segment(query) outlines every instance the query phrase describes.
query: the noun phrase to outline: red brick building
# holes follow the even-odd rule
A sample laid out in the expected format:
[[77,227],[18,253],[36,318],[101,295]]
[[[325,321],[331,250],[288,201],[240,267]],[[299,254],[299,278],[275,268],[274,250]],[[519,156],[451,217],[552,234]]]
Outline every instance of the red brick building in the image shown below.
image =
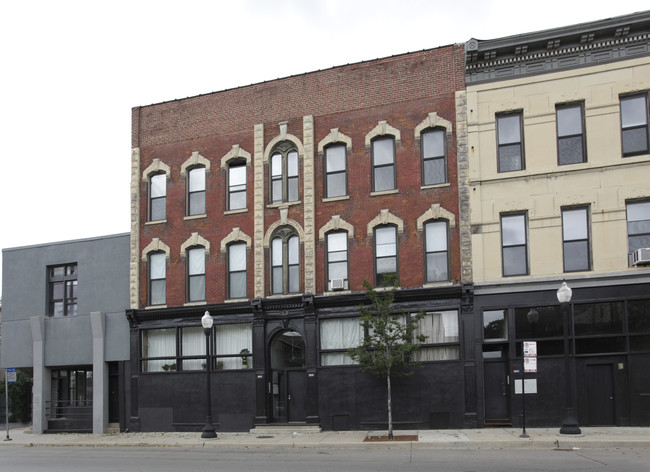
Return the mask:
[[132,354],[129,405],[132,430],[191,430],[202,426],[202,410],[187,400],[188,396],[201,402],[205,379],[205,347],[199,318],[208,310],[215,319],[210,366],[219,370],[212,377],[214,422],[220,430],[247,430],[255,424],[293,422],[315,423],[326,429],[364,428],[385,422],[383,394],[375,379],[360,372],[344,352],[360,340],[357,306],[365,301],[364,279],[379,287],[388,273],[399,278],[398,302],[408,311],[428,311],[422,329],[429,336],[421,353],[424,367],[400,386],[406,392],[396,406],[396,421],[419,427],[472,424],[474,400],[464,405],[465,375],[474,376],[463,364],[461,337],[463,306],[469,303],[467,283],[471,282],[466,205],[460,204],[467,190],[464,95],[464,46],[454,45],[355,64],[133,109],[131,293]]

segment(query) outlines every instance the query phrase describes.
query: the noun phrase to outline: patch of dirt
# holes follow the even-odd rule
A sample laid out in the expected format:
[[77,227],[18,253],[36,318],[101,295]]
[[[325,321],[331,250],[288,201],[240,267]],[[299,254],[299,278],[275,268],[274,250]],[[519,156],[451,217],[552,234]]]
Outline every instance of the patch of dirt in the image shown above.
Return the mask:
[[364,440],[364,442],[378,442],[401,441],[418,441],[418,435],[394,435],[393,439],[389,439],[387,435],[383,435],[381,436],[367,436]]

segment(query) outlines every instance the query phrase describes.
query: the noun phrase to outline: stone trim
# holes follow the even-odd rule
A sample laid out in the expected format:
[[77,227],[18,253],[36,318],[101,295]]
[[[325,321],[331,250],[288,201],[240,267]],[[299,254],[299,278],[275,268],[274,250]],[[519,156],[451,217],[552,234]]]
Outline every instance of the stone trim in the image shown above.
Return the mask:
[[458,190],[459,198],[459,228],[461,264],[461,282],[466,283],[471,283],[473,279],[472,258],[472,233],[471,229],[470,200],[471,195],[469,165],[467,121],[467,95],[466,91],[457,91],[455,95],[456,105],[456,135],[457,157]]
[[350,224],[341,218],[340,215],[333,215],[329,222],[322,226],[319,231],[319,241],[324,241],[326,233],[331,232],[329,231],[343,230],[347,231],[349,240],[354,237],[354,227]]
[[304,241],[303,239],[304,255],[305,293],[316,293],[316,234],[315,199],[316,195],[315,184],[314,125],[314,119],[312,115],[307,115],[303,117],[303,138],[304,142],[303,177],[303,189]]
[[352,142],[351,138],[344,134],[340,132],[338,128],[331,129],[329,134],[318,143],[318,153],[323,154],[325,146],[329,144],[336,143],[344,143],[348,151],[352,151]]
[[199,166],[204,166],[206,170],[206,174],[210,169],[210,161],[201,155],[200,155],[198,151],[193,151],[191,157],[182,164],[180,174],[182,176],[186,176],[187,172],[190,167]]
[[228,236],[222,239],[220,247],[221,253],[225,253],[227,250],[227,245],[233,242],[239,241],[243,241],[246,243],[247,249],[250,249],[252,241],[251,237],[241,231],[239,227],[235,227]]
[[254,246],[253,263],[254,293],[253,298],[263,298],[265,290],[265,262],[264,247],[263,243],[264,239],[264,212],[265,208],[264,191],[264,124],[258,124],[254,126],[254,149],[253,170],[254,174],[253,195]]
[[437,112],[431,112],[422,122],[417,125],[414,131],[414,136],[416,141],[419,141],[421,137],[421,133],[428,128],[432,128],[441,127],[446,129],[446,134],[451,136],[452,132],[452,123],[445,119],[438,116]]
[[387,209],[380,210],[380,214],[367,224],[367,236],[371,236],[375,227],[381,225],[392,224],[397,226],[398,233],[403,233],[403,220],[400,218],[394,215]]
[[424,223],[429,220],[443,219],[449,221],[449,227],[452,228],[456,226],[455,215],[442,207],[440,204],[432,204],[430,208],[421,215],[417,220],[417,231],[422,232]]
[[180,250],[180,257],[186,257],[186,252],[188,248],[195,246],[201,246],[205,248],[206,255],[208,255],[210,251],[210,242],[204,238],[200,236],[197,232],[193,232],[190,237],[181,245]]
[[131,309],[139,309],[139,257],[140,229],[140,193],[139,189],[140,163],[140,148],[133,148],[131,152],[131,180],[130,184],[131,200],[130,250],[129,263],[129,305]]
[[[171,174],[170,167],[162,162],[159,158],[155,158],[151,164],[143,171],[142,176],[142,181],[148,181],[151,174],[162,172],[166,174],[167,179],[169,179]],[[139,149],[138,152],[139,155]]]
[[141,260],[146,262],[149,253],[161,251],[165,253],[167,259],[170,259],[171,252],[169,246],[168,246],[158,238],[153,238],[151,242],[142,250]]
[[221,168],[223,169],[228,166],[228,162],[234,159],[245,159],[246,163],[246,167],[252,165],[251,154],[246,151],[239,146],[241,145],[235,144],[230,151],[221,158]]
[[297,221],[290,219],[283,220],[281,219],[272,224],[266,232],[263,242],[263,247],[267,249],[269,248],[270,240],[273,233],[279,228],[284,226],[288,226],[292,227],[296,231],[301,243],[304,248],[305,234],[303,229]]
[[272,139],[266,147],[265,146],[263,161],[265,164],[269,162],[271,152],[276,145],[281,142],[285,141],[289,141],[293,143],[297,148],[298,154],[299,159],[303,159],[305,151],[302,142],[295,136],[291,134],[286,133],[286,126],[287,122],[281,122],[280,125],[281,131],[279,135]]
[[401,140],[401,134],[399,130],[391,126],[384,120],[378,122],[377,126],[370,131],[365,137],[365,147],[370,148],[372,140],[376,137],[386,135],[390,135],[394,136],[397,145]]

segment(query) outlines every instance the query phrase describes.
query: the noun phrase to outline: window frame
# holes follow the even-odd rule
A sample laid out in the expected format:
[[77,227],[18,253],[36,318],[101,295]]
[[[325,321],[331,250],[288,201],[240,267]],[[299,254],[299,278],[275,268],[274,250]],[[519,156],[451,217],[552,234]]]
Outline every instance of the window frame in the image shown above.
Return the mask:
[[[391,224],[377,225],[373,229],[373,248],[374,252],[373,256],[374,268],[374,276],[375,286],[380,287],[384,286],[384,278],[392,275],[399,279],[399,249],[398,251],[399,242],[398,229],[396,225]],[[386,256],[378,256],[378,238],[377,236],[378,232],[389,228],[393,230],[394,238],[394,254]],[[378,273],[378,264],[381,259],[387,259],[390,258],[395,258],[395,272],[386,272]],[[386,275],[380,275],[382,274],[388,274]]]
[[[359,364],[347,354],[348,349],[360,346],[364,341],[365,334],[364,329],[359,317],[348,317],[326,318],[319,320],[319,363],[321,367],[339,366],[358,366]],[[345,323],[351,323],[355,324],[355,329],[358,325],[358,336],[357,340],[347,339],[352,342],[344,343],[345,339],[335,340],[341,342],[335,346],[329,346],[324,341],[324,327],[329,324],[341,323],[341,335],[345,330]],[[338,357],[345,360],[341,363],[334,360]],[[333,360],[327,361],[328,357]]]
[[[201,302],[206,300],[206,251],[204,246],[194,246],[186,249],[186,296],[187,302]],[[194,274],[191,271],[191,262],[192,254],[199,254],[199,250],[202,254],[203,258],[203,272],[199,272]],[[203,280],[203,291],[201,299],[193,297],[192,289],[193,283],[192,285],[193,280]]]
[[[448,183],[447,154],[447,132],[446,128],[437,126],[439,127],[431,127],[424,130],[420,133],[421,170],[422,176],[422,186],[430,186]],[[442,134],[443,155],[425,156],[425,135],[436,133]],[[441,159],[443,163],[443,180],[441,181],[427,182],[426,180],[425,163],[433,161],[440,161]]]
[[[450,281],[450,257],[449,244],[450,240],[449,231],[449,221],[445,219],[434,219],[425,222],[423,226],[424,232],[424,257],[425,277],[426,283],[432,283]],[[433,251],[429,251],[428,244],[429,239],[428,236],[428,229],[430,225],[441,225],[444,224],[445,238],[445,247],[444,251],[439,250]],[[445,269],[446,278],[430,279],[429,276],[429,255],[438,254],[442,253],[446,254],[445,255],[446,266]]]
[[[226,211],[230,211],[245,210],[247,207],[247,165],[245,160],[234,160],[228,163],[227,170],[227,190],[226,203],[227,207]],[[244,172],[244,184],[232,185],[232,177],[231,172],[236,168],[243,168]],[[232,200],[232,196],[235,194],[243,194],[244,198],[243,201],[244,205],[233,209]]]
[[[383,192],[395,190],[397,189],[396,180],[396,143],[395,136],[391,135],[382,135],[371,140],[372,179],[372,192]],[[377,153],[375,147],[379,142],[383,142],[385,141],[390,141],[392,145],[392,159],[390,163],[376,164],[376,155]],[[392,187],[377,189],[377,170],[387,168],[392,168],[392,180],[393,182]]]
[[[47,267],[48,283],[48,317],[58,317],[73,316],[78,313],[78,263],[62,264],[52,265]],[[61,285],[61,297],[55,297],[55,286]],[[57,315],[56,304],[61,303],[61,312]],[[55,274],[56,269],[61,269],[63,272],[59,275]]]
[[[557,148],[557,159],[558,165],[568,165],[588,162],[587,161],[586,136],[586,128],[584,102],[574,102],[570,103],[556,104],[556,126]],[[568,134],[560,135],[561,120],[560,115],[562,110],[578,109],[580,114],[580,133]],[[563,162],[562,147],[562,143],[576,138],[580,138],[581,147],[580,160],[575,162]]]
[[[343,290],[349,290],[349,242],[348,238],[349,234],[348,231],[342,230],[329,231],[325,236],[326,276],[326,291],[333,291],[331,285],[332,279],[330,275],[331,272],[330,265],[336,264],[345,263],[345,269],[346,277],[343,279],[344,283]],[[345,242],[345,250],[343,251],[330,251],[330,244],[329,237],[335,235],[343,235]],[[341,260],[331,261],[331,253],[340,253],[345,252],[345,259]]]
[[[500,215],[501,250],[502,266],[502,273],[503,277],[509,277],[529,275],[530,271],[529,262],[529,248],[528,221],[527,212],[515,212],[511,213],[504,213]],[[504,219],[514,218],[523,217],[523,228],[524,244],[508,244],[506,247],[504,240]],[[506,273],[506,253],[505,249],[515,248],[519,248],[523,246],[525,259],[525,268],[524,272]]]
[[[424,313],[424,317],[417,321],[417,325],[413,332],[414,338],[416,340],[418,335],[423,334],[422,329],[424,321],[431,317],[432,324],[434,315],[440,315],[442,323],[444,325],[445,315],[455,314],[455,322],[454,326],[456,330],[456,335],[453,340],[432,341],[431,337],[427,337],[423,343],[418,342],[420,347],[415,353],[414,359],[418,362],[432,362],[455,361],[459,361],[461,357],[460,344],[461,344],[460,327],[460,314],[458,309],[433,310],[428,310]],[[438,352],[441,350],[449,350],[451,347],[456,349],[447,352],[454,352],[455,356],[442,359],[425,359],[423,354],[426,352]],[[407,323],[412,323],[412,314],[408,314],[407,319]]]
[[[162,306],[166,305],[166,283],[167,261],[167,257],[164,251],[152,251],[147,256],[147,306]],[[161,303],[153,303],[152,292],[152,287],[153,283],[162,281],[165,301]],[[164,277],[160,278],[152,278],[152,259],[155,257],[162,257],[163,261]]]
[[[645,237],[650,240],[650,199],[646,198],[647,199],[638,199],[626,201],[626,228],[628,247],[628,266],[632,266],[632,253],[638,249],[643,248],[643,243],[636,248],[636,244],[630,244],[632,238]],[[636,205],[648,205],[648,219],[640,219],[630,220],[630,207]],[[631,232],[631,226],[636,222],[647,222],[643,225],[648,227],[648,231]],[[644,247],[650,247],[650,243],[649,245]]]
[[[248,291],[247,286],[248,278],[247,280],[248,248],[246,242],[242,241],[235,241],[227,245],[227,258],[226,262],[227,266],[227,298],[231,300],[234,299],[246,299]],[[236,246],[243,246],[244,256],[244,270],[232,270],[231,265],[231,249]],[[233,284],[233,275],[244,274],[243,296],[233,296],[233,288],[235,284]]]
[[[622,157],[629,157],[646,154],[650,153],[650,128],[649,124],[650,118],[649,114],[650,112],[649,96],[648,92],[623,95],[619,96],[620,119],[621,131],[621,153]],[[623,102],[629,100],[634,100],[636,99],[642,99],[645,107],[645,124],[637,125],[624,126]],[[645,128],[645,149],[637,151],[625,152],[625,133],[628,131]]]
[[[523,110],[515,110],[506,112],[498,113],[495,116],[496,139],[497,147],[497,172],[499,173],[520,171],[525,169],[525,156],[524,137],[523,114]],[[501,143],[500,134],[500,120],[507,119],[507,118],[518,117],[519,141],[507,142]],[[502,169],[502,161],[501,150],[506,147],[516,145],[519,147],[519,169]]]
[[[276,146],[270,154],[269,161],[269,200],[270,204],[276,204],[296,202],[300,201],[300,155],[298,149],[289,141],[284,141]],[[280,159],[280,174],[274,173],[274,159],[277,155]],[[279,199],[275,196],[274,183],[280,182],[281,188],[281,195]],[[292,155],[295,153],[296,166],[295,173],[290,175]],[[296,198],[291,200],[291,195],[294,182],[295,186]]]
[[[573,272],[590,271],[592,268],[591,245],[591,226],[589,205],[582,205],[578,206],[563,207],[561,210],[562,234],[563,260],[563,272]],[[584,212],[585,229],[584,227],[583,229],[586,234],[586,238],[579,238],[567,239],[566,233],[565,214],[578,211]],[[586,243],[586,268],[571,269],[567,269],[567,245],[571,243]]]
[[[207,170],[205,166],[201,165],[197,165],[190,168],[187,173],[187,216],[196,216],[205,215],[207,211],[206,204],[206,186]],[[192,190],[196,178],[199,178],[198,185],[202,184],[202,189],[196,190]],[[198,175],[198,171],[202,171],[203,175],[202,183]],[[195,197],[199,197],[198,201],[194,202]],[[198,209],[194,208],[198,204]],[[201,209],[204,211],[197,211]]]
[[[324,164],[324,188],[325,198],[334,198],[343,197],[348,195],[347,168],[348,170],[347,159],[347,147],[345,143],[339,142],[335,142],[327,145],[323,150]],[[334,149],[338,149],[343,148],[343,170],[336,170],[330,171],[329,169],[328,153]],[[330,177],[343,174],[343,185],[344,189],[343,193],[334,195],[330,194],[331,189],[329,183]]]
[[[165,221],[166,219],[166,208],[167,186],[167,176],[165,172],[156,172],[149,175],[148,184],[148,221],[152,222]],[[164,183],[163,189],[165,190],[163,194],[154,196],[154,180],[162,179]],[[162,212],[162,217],[158,217],[158,214],[154,219],[154,208],[160,204],[163,208],[155,210]]]
[[[287,295],[300,293],[301,287],[300,261],[301,255],[300,247],[301,243],[299,236],[295,229],[289,226],[285,226],[275,231],[270,240],[269,245],[269,249],[270,255],[269,260],[271,269],[269,274],[270,280],[270,295]],[[282,283],[282,291],[276,291],[274,284],[277,276],[275,275],[277,268],[281,269]],[[292,241],[297,241],[297,262],[292,262],[291,257],[292,246]],[[275,253],[278,249],[275,243],[276,239],[280,241],[280,253],[281,263],[276,265]],[[297,290],[291,291],[292,284],[297,285]],[[295,281],[292,277],[292,273],[297,272]],[[292,271],[292,268],[297,268],[297,270]]]

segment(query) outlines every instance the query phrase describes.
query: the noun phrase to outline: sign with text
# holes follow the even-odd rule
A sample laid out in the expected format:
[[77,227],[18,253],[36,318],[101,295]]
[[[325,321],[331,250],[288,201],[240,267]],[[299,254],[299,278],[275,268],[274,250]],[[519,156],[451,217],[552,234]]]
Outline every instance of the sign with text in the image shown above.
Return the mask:
[[524,341],[523,344],[523,353],[524,357],[536,357],[537,355],[537,342],[535,341]]
[[524,360],[524,372],[528,373],[531,372],[537,372],[537,358],[535,357],[525,357]]
[[17,375],[16,368],[7,368],[6,372],[7,380],[8,383],[16,383],[17,381]]

